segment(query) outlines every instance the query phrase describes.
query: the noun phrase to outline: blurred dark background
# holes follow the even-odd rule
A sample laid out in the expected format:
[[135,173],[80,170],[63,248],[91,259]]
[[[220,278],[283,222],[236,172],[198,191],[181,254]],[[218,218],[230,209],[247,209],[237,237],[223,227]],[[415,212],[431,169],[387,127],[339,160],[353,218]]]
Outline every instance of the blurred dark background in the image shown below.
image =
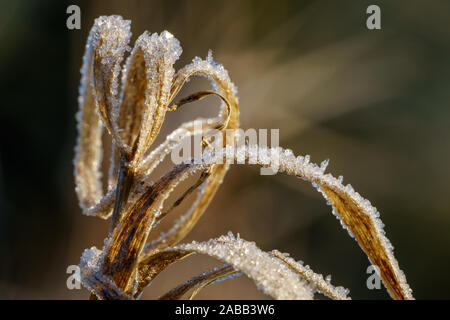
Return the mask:
[[[184,52],[176,67],[180,68],[195,56],[205,57],[211,47],[217,61],[223,63],[239,90],[242,128],[280,128],[280,145],[300,154],[309,154],[315,163],[330,158],[329,172],[341,176],[378,208],[400,264],[417,298],[450,298],[447,288],[450,284],[450,199],[448,195],[450,176],[450,111],[449,107],[450,87],[450,2],[445,0],[421,1],[196,1],[1,1],[0,10],[0,121],[0,299],[87,299],[88,291],[66,289],[66,266],[78,263],[83,249],[93,246],[101,247],[109,222],[81,215],[74,191],[72,158],[76,135],[75,117],[81,62],[88,33],[96,16],[118,14],[132,21],[133,42],[143,31],[160,32],[167,29],[181,41]],[[276,248],[306,262],[317,272],[333,275],[332,283],[350,288],[352,298],[387,299],[386,290],[368,290],[366,286],[368,259],[340,226],[321,197],[309,184],[288,176],[259,176],[259,168],[236,166],[231,168],[220,191],[202,219],[186,240],[204,240],[232,231],[268,250]],[[216,264],[211,258],[194,257],[173,266],[163,273],[146,292],[143,298],[155,298],[178,283]],[[205,289],[198,297],[205,299],[265,299],[248,278],[242,277]],[[374,3],[381,7],[382,30],[371,31],[366,28],[366,7]],[[201,105],[184,110],[166,121],[180,121],[216,112]],[[81,7],[81,30],[68,30],[66,9],[71,3]],[[191,84],[204,88],[205,82]]]

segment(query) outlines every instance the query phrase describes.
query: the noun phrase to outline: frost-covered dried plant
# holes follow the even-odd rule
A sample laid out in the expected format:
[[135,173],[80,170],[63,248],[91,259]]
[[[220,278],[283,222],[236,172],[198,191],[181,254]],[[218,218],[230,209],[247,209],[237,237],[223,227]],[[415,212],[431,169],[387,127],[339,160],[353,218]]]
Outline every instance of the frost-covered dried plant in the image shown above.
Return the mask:
[[[254,244],[229,234],[206,242],[178,244],[198,221],[212,199],[230,165],[222,159],[234,159],[241,163],[255,156],[257,166],[268,167],[273,156],[279,160],[279,171],[311,182],[328,201],[343,226],[357,241],[372,263],[378,267],[383,283],[394,299],[412,299],[411,291],[393,255],[392,246],[385,236],[377,210],[348,185],[344,186],[341,179],[325,173],[327,161],[318,166],[309,162],[309,156],[297,157],[291,151],[279,148],[269,149],[251,145],[238,146],[234,135],[224,143],[222,154],[215,153],[210,143],[212,129],[230,132],[239,128],[239,111],[235,88],[223,66],[213,61],[211,53],[206,60],[195,58],[192,63],[175,72],[173,66],[182,51],[178,41],[167,30],[159,34],[144,33],[137,40],[122,69],[121,64],[130,40],[130,22],[118,16],[102,17],[97,18],[88,38],[83,63],[80,90],[78,122],[79,137],[77,142],[75,164],[76,191],[84,214],[111,220],[110,229],[102,250],[93,247],[84,251],[80,263],[82,284],[92,293],[91,297],[101,299],[138,299],[144,289],[166,267],[192,254],[206,254],[226,264],[200,274],[159,297],[165,299],[193,298],[201,289],[218,281],[243,274],[251,278],[264,293],[276,299],[311,299],[319,292],[333,299],[349,299],[347,289],[333,286],[330,281],[287,255],[278,251],[264,252]],[[168,136],[162,144],[154,149],[150,148],[159,132],[167,112],[174,111],[183,104],[198,100],[209,95],[215,95],[222,99],[221,111],[216,118],[200,119],[203,151],[201,159],[191,159],[175,166],[155,182],[150,180],[150,174],[183,139],[194,135],[194,121],[185,123]],[[190,194],[196,192],[198,196],[189,210],[176,220],[170,230],[151,242],[147,241],[150,231]],[[206,76],[212,83],[212,89],[196,93],[176,103],[172,101],[187,81],[195,75]],[[105,193],[102,186],[102,135],[104,127],[112,140],[108,184]],[[199,174],[199,179],[163,212],[163,204],[179,183],[195,173]]]

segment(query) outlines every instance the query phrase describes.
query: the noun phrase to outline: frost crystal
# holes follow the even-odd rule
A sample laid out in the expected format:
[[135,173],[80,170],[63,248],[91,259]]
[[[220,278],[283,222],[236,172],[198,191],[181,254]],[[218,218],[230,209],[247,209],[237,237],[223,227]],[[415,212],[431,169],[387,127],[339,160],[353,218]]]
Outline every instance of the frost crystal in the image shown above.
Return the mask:
[[231,265],[236,269],[241,271],[254,281],[257,286],[266,294],[276,299],[297,299],[308,300],[313,299],[313,290],[308,283],[300,278],[299,275],[280,260],[265,252],[258,248],[253,242],[249,242],[242,239],[237,239],[228,235],[213,239],[206,242],[185,244],[166,249],[168,251],[176,250],[194,252],[208,255]]
[[334,287],[331,283],[331,276],[328,276],[324,279],[322,275],[314,273],[309,266],[304,267],[302,262],[296,262],[295,260],[276,250],[273,250],[272,253],[277,257],[283,261],[290,267],[297,272],[312,286],[316,288],[316,290],[333,299],[340,300],[348,300],[349,298],[348,296],[349,290],[342,287]]
[[[386,237],[377,209],[372,206],[369,201],[363,198],[349,185],[343,186],[340,179],[335,178],[329,174],[324,174],[324,164],[320,167],[313,163],[309,162],[309,156],[296,158],[293,154],[278,148],[272,149],[266,147],[250,146],[242,146],[235,148],[231,146],[226,146],[219,155],[209,151],[205,152],[200,159],[196,159],[191,163],[223,163],[223,159],[237,159],[243,155],[247,161],[251,158],[258,159],[258,165],[269,166],[260,160],[259,154],[270,155],[279,161],[279,172],[297,176],[312,183],[333,206],[333,212],[340,220],[342,225],[353,238],[357,234],[356,239],[365,252],[369,252],[370,261],[376,265],[380,264],[391,270],[391,275],[382,275],[382,279],[387,283],[395,283],[397,292],[389,292],[393,294],[403,295],[407,298],[412,298],[411,290],[406,281],[403,271],[399,268],[398,263],[393,254],[393,248],[390,242]],[[368,229],[364,230],[360,229],[361,222],[354,223],[351,219],[360,219],[365,221],[364,225],[368,225]],[[369,233],[373,239],[370,243],[365,240],[367,235],[361,232]]]

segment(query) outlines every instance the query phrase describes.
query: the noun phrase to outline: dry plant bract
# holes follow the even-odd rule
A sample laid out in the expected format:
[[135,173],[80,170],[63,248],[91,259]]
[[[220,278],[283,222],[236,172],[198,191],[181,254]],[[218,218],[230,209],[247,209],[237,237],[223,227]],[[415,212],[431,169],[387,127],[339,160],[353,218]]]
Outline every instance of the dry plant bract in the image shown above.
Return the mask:
[[[333,212],[367,255],[372,264],[378,266],[383,283],[394,299],[412,299],[411,291],[393,255],[392,247],[383,230],[377,209],[348,185],[343,185],[342,180],[325,173],[327,161],[318,166],[309,162],[309,156],[297,157],[291,151],[280,148],[270,149],[253,145],[237,146],[235,136],[223,147],[223,154],[217,155],[210,144],[211,130],[239,129],[239,110],[235,87],[223,66],[214,61],[210,52],[206,60],[196,58],[182,69],[175,71],[173,66],[182,51],[179,41],[166,31],[159,34],[144,33],[137,40],[132,50],[127,47],[131,36],[130,22],[118,16],[103,16],[96,19],[88,38],[83,62],[79,101],[78,126],[79,135],[76,148],[75,167],[76,191],[84,214],[111,220],[109,233],[101,250],[94,247],[83,252],[80,263],[82,284],[92,293],[91,297],[101,299],[136,299],[158,274],[168,266],[192,254],[206,254],[226,264],[201,274],[161,295],[161,299],[193,298],[200,290],[218,281],[243,274],[252,279],[264,293],[276,299],[313,299],[315,293],[319,292],[333,299],[349,299],[347,289],[333,286],[328,280],[279,251],[264,252],[254,244],[229,234],[201,243],[179,244],[200,218],[217,191],[230,165],[223,158],[245,161],[254,156],[257,165],[268,167],[273,156],[279,158],[279,171],[311,182],[332,206]],[[194,135],[195,121],[184,123],[155,148],[151,148],[162,126],[166,112],[174,111],[183,104],[198,100],[209,95],[217,95],[222,101],[221,110],[217,117],[197,120],[201,123],[202,159],[191,159],[175,166],[155,182],[150,180],[150,174],[183,139]],[[190,208],[176,220],[171,229],[152,242],[147,241],[150,231],[176,206],[192,193],[196,193],[196,199]],[[176,103],[172,101],[191,77],[198,75],[208,78],[212,84],[212,89],[198,92]],[[112,141],[108,182],[104,193],[102,183],[102,136],[104,128]],[[163,204],[177,185],[193,174],[199,174],[198,180],[163,213]],[[130,53],[121,67],[126,52]]]

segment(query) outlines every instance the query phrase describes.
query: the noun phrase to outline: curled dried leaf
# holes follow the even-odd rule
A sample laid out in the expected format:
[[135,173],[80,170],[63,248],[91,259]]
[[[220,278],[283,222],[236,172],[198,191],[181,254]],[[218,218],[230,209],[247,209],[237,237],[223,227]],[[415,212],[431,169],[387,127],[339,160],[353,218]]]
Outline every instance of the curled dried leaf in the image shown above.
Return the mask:
[[168,252],[162,251],[139,263],[138,272],[138,281],[136,293],[136,297],[140,295],[142,292],[160,272],[175,262],[183,259],[188,256],[192,254],[192,253],[177,251],[170,251]]
[[234,270],[230,267],[225,270],[223,270],[217,274],[210,276],[208,280],[204,282],[196,288],[195,289],[189,297],[188,300],[193,300],[198,293],[203,289],[213,284],[242,275],[242,273]]
[[[143,157],[158,134],[170,103],[190,76],[200,74],[210,77],[219,96],[227,107],[227,112],[222,122],[213,119],[207,119],[205,124],[213,129],[212,122],[217,127],[222,123],[222,127],[237,127],[238,112],[237,100],[234,94],[235,89],[223,67],[213,61],[210,56],[207,61],[196,59],[192,64],[178,72],[175,79],[173,65],[180,55],[182,50],[178,40],[165,30],[161,35],[145,33],[139,37],[122,73],[122,91],[118,91],[119,87],[117,82],[120,71],[120,65],[130,37],[129,22],[118,16],[97,18],[88,39],[82,72],[82,83],[80,87],[79,137],[75,165],[75,173],[80,204],[85,214],[98,216],[106,219],[112,215],[111,232],[121,218],[121,212],[130,208],[128,198],[137,199],[144,183],[141,179],[146,179],[151,171],[149,164]],[[101,120],[113,139],[108,182],[108,192],[104,197],[101,182],[101,162],[102,152],[101,139],[102,127],[97,112],[101,115]],[[217,189],[215,181],[222,180],[226,170],[211,169],[211,178],[205,183],[213,185],[201,197],[207,198],[202,201],[207,205]],[[200,216],[206,206],[196,211],[196,216]],[[188,128],[189,124],[179,128]]]
[[287,264],[291,268],[295,271],[299,273],[300,275],[320,292],[332,299],[337,300],[347,300],[351,299],[347,296],[349,290],[342,287],[335,287],[331,285],[330,281],[325,280],[322,275],[313,272],[309,266],[304,266],[300,263],[276,250],[272,250],[272,254]]
[[[327,161],[318,166],[309,162],[309,156],[296,158],[290,150],[236,145],[236,131],[239,127],[239,111],[235,88],[223,66],[213,61],[211,52],[205,60],[197,58],[176,73],[172,67],[182,52],[179,43],[167,30],[158,35],[145,33],[139,37],[122,73],[122,87],[119,93],[120,65],[131,36],[129,22],[117,16],[97,18],[89,36],[83,61],[79,103],[78,124],[79,136],[77,142],[75,161],[76,190],[84,214],[107,218],[112,215],[110,232],[102,251],[93,248],[86,251],[81,260],[83,285],[100,299],[128,299],[137,297],[142,291],[164,268],[194,252],[210,255],[228,264],[220,269],[207,272],[173,289],[162,298],[178,298],[194,287],[191,298],[201,289],[225,275],[241,271],[251,278],[266,293],[277,299],[311,299],[316,289],[333,298],[346,299],[346,290],[334,287],[321,276],[276,251],[271,254],[263,252],[252,243],[230,236],[204,242],[174,246],[192,229],[213,198],[229,167],[228,159],[262,165],[310,181],[332,205],[334,212],[350,235],[355,238],[372,263],[378,267],[384,284],[394,299],[413,299],[412,294],[405,277],[393,255],[393,249],[383,230],[378,211],[349,185],[343,186],[342,180],[325,173]],[[198,100],[211,94],[219,96],[223,102],[218,118],[204,119],[185,123],[167,137],[165,141],[151,152],[149,150],[161,128],[166,113],[184,104]],[[150,174],[158,164],[186,138],[198,134],[202,136],[205,148],[202,156],[176,166],[155,183],[150,180]],[[174,207],[197,189],[197,198],[188,211],[180,217],[168,232],[145,246],[150,230]],[[211,80],[214,89],[196,93],[169,106],[189,78],[198,74]],[[104,196],[101,179],[102,141],[102,122],[112,139],[112,143],[107,192]],[[175,187],[188,176],[201,171],[200,179],[163,213],[162,206]],[[233,129],[217,153],[208,142],[213,129]],[[196,131],[196,124],[200,124],[200,132]]]
[[81,277],[81,282],[91,293],[91,299],[110,300],[130,300],[132,297],[117,286],[113,279],[102,272],[102,268],[104,253],[96,248],[93,247],[84,251],[80,261]]
[[131,36],[130,27],[130,21],[123,20],[120,16],[113,16],[111,17],[101,17],[96,20],[92,29],[97,41],[92,42],[93,46],[93,58],[91,66],[92,70],[92,86],[94,98],[101,117],[108,132],[113,139],[116,146],[122,154],[126,154],[130,152],[118,134],[114,120],[116,120],[114,115],[117,111],[119,107],[119,97],[118,84],[122,60]]
[[[173,66],[178,59],[182,51],[179,41],[168,32],[164,31],[159,35],[155,33],[151,35],[147,32],[141,35],[136,42],[135,47],[130,57],[126,66],[124,78],[123,101],[121,111],[124,115],[128,115],[129,126],[133,126],[131,131],[126,131],[127,127],[123,128],[125,134],[129,135],[129,141],[134,140],[136,145],[134,152],[130,160],[130,167],[135,171],[145,153],[151,145],[159,132],[170,102],[170,91],[172,84],[172,79],[175,72]],[[126,112],[131,112],[130,108],[133,109],[131,116]],[[139,114],[138,118],[132,117]]]
[[[187,80],[191,77],[197,75],[207,76],[212,82],[214,87],[214,91],[219,93],[224,102],[222,110],[226,107],[227,112],[222,114],[222,123],[227,125],[222,129],[237,129],[239,124],[239,113],[238,102],[235,93],[236,90],[227,73],[223,66],[213,61],[211,52],[206,60],[197,58],[190,64],[178,71],[174,78],[174,83],[172,87],[171,95],[172,100]],[[181,216],[171,229],[163,236],[147,245],[145,249],[145,255],[151,255],[158,251],[171,246],[182,240],[186,235],[193,228],[208,206],[218,189],[229,167],[227,164],[212,164],[208,171],[210,176],[205,182],[194,203],[191,207],[185,214]],[[209,123],[217,122],[214,119],[210,119]],[[233,142],[235,140],[229,139]]]
[[175,287],[165,294],[158,299],[163,300],[174,300],[181,299],[189,290],[194,289],[194,290],[187,300],[191,300],[204,288],[210,285],[215,282],[223,280],[240,274],[240,272],[236,271],[233,267],[227,264],[206,271],[201,274],[196,276],[181,284]]
[[393,254],[393,248],[390,242],[386,237],[377,209],[371,205],[369,201],[360,196],[350,185],[344,186],[341,179],[336,179],[330,174],[324,174],[328,160],[320,166],[309,162],[309,156],[301,157],[295,157],[292,151],[279,148],[270,148],[254,145],[250,146],[242,146],[235,148],[229,145],[219,153],[205,152],[200,159],[194,159],[193,163],[222,163],[227,159],[234,159],[241,163],[250,159],[256,160],[256,164],[266,167],[275,167],[280,172],[295,176],[311,182],[324,196],[329,201],[333,208],[333,212],[340,220],[343,226],[358,243],[373,264],[379,267],[383,283],[392,297],[396,299],[413,299],[412,291],[406,281],[405,276]]

